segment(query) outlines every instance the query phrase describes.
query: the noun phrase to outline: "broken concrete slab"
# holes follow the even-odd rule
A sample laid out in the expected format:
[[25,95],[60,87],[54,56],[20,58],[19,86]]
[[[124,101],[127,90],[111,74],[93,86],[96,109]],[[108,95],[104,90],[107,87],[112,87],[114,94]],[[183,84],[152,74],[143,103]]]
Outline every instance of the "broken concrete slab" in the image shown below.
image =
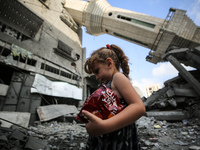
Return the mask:
[[25,142],[27,138],[27,136],[25,134],[18,130],[14,130],[9,137],[9,139],[14,139],[18,140],[23,141]]
[[7,137],[5,135],[1,135],[0,137],[0,141],[8,141]]
[[6,96],[9,86],[4,84],[0,84],[0,95],[2,96]]
[[47,143],[41,140],[31,136],[28,138],[28,140],[25,146],[26,149],[35,150],[39,150],[39,149],[43,150],[47,148]]
[[[42,149],[40,150],[48,149],[48,147],[47,142],[35,137],[29,135],[27,130],[22,129],[24,128],[19,128],[19,130],[15,129],[6,128],[4,127],[0,127],[0,149],[6,149],[19,150],[26,149],[33,150],[37,150]],[[40,134],[41,136],[41,133],[37,133]]]
[[191,146],[190,145],[189,150],[200,150],[200,146],[193,145],[195,146]]
[[156,92],[158,94],[154,94],[154,93],[149,97],[148,97],[147,101],[144,102],[145,107],[147,107],[154,103],[156,101],[163,95],[165,94],[168,89],[168,87],[165,87],[161,89]]
[[82,88],[77,88],[79,87],[70,84],[66,82],[60,82],[52,81],[47,78],[46,77],[39,74],[36,74],[35,77],[31,90],[31,93],[38,93],[47,95],[52,96],[58,97],[71,98],[75,100],[82,100]]
[[[23,127],[27,128],[29,124],[30,117],[30,113],[26,112],[16,112],[4,111],[0,111],[0,115],[1,127],[5,127],[9,128],[14,124],[11,124],[14,123]],[[5,119],[3,120],[1,120],[1,118],[3,119]],[[11,123],[9,123],[9,122],[13,122]],[[8,120],[6,121],[5,121],[4,120]],[[8,122],[7,121],[10,121]]]
[[75,113],[79,113],[78,112],[77,108],[73,105],[59,104],[58,105],[54,105],[40,106],[37,108],[37,112],[39,116],[40,121],[46,121],[59,117],[63,116],[67,114]]
[[148,118],[149,117],[153,117],[158,120],[174,121],[176,121],[190,118],[190,116],[188,112],[186,112],[175,110],[177,111],[152,111],[146,112]]

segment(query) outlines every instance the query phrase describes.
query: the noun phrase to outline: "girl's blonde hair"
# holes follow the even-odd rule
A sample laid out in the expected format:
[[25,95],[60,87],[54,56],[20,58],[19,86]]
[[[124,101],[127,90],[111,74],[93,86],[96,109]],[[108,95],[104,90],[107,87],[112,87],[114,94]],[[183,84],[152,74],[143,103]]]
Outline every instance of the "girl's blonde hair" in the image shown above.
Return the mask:
[[105,63],[107,58],[111,58],[114,62],[117,69],[119,71],[121,67],[123,74],[129,78],[129,69],[128,60],[129,60],[127,56],[126,56],[121,48],[113,44],[108,46],[110,47],[109,48],[105,47],[103,47],[95,51],[90,55],[92,56],[88,58],[85,64],[85,72],[92,75],[94,66],[95,63],[93,62],[104,63]]

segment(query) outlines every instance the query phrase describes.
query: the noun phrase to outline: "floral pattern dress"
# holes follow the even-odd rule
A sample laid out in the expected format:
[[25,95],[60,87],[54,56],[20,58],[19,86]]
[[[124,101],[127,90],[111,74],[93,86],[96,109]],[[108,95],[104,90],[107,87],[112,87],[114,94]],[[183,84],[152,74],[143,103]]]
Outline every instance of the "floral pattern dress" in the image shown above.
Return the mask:
[[[110,133],[102,135],[98,137],[94,137],[90,135],[89,134],[88,140],[86,146],[86,150],[140,150],[140,147],[138,138],[137,129],[135,123],[134,123],[125,127]],[[127,104],[123,98],[120,98],[121,101],[125,108],[127,105]],[[106,85],[107,87],[111,89],[111,84],[112,80],[110,80]]]

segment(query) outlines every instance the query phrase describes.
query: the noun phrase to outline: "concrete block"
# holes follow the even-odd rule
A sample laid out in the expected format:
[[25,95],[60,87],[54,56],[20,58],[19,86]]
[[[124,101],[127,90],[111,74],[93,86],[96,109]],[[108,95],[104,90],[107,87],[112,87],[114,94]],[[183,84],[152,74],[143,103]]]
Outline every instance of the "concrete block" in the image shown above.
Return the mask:
[[17,102],[20,91],[22,83],[18,82],[12,82],[9,89],[8,90],[6,99],[5,104],[17,104],[18,100]]
[[74,113],[78,113],[78,111],[76,107],[72,105],[71,105],[57,104],[59,105],[54,105],[42,106],[38,107],[37,110],[38,116],[39,114],[40,121],[47,121],[55,118],[60,117],[67,114]]
[[6,96],[9,86],[4,84],[0,84],[0,96]]
[[29,123],[30,115],[30,113],[24,112],[12,112],[4,111],[0,111],[0,118],[10,121],[8,122],[7,122],[0,119],[2,123],[1,126],[4,127],[10,128],[12,125],[12,123],[8,123],[11,122],[12,122],[19,125],[27,128]]
[[177,111],[154,111],[145,113],[147,114],[147,117],[153,117],[158,120],[174,121],[179,121],[181,120],[190,118],[190,114],[187,112],[179,111],[175,110]]
[[14,139],[18,140],[23,141],[25,142],[27,137],[26,136],[26,135],[18,130],[13,131],[12,133],[9,137],[9,139]]
[[26,149],[34,150],[38,150],[40,149],[43,150],[41,149],[45,150],[43,149],[47,148],[47,143],[41,140],[31,136],[28,138],[28,140],[25,146]]

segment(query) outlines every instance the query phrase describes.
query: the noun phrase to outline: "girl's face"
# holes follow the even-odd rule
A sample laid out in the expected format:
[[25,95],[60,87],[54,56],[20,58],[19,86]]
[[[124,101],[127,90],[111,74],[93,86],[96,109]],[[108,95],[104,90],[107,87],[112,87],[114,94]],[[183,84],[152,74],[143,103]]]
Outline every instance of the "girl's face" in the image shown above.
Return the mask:
[[93,72],[96,77],[96,79],[104,83],[108,82],[111,78],[112,76],[109,66],[107,63],[101,63],[95,62],[94,65]]

